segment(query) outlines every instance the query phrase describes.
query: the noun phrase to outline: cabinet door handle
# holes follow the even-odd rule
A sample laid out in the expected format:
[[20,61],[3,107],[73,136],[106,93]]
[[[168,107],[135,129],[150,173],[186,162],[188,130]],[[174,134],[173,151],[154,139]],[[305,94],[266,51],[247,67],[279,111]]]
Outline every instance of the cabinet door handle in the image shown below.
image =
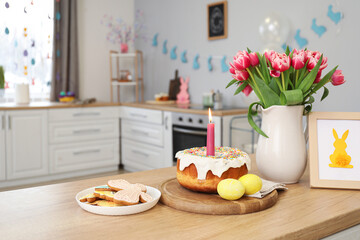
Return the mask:
[[149,154],[136,150],[132,150],[133,153],[142,155],[146,157],[149,157]]
[[100,129],[86,129],[82,130],[75,130],[74,129],[73,134],[80,134],[95,133],[100,132]]
[[147,115],[134,113],[130,113],[131,116],[136,117],[147,118]]
[[165,130],[168,130],[168,116],[165,116]]
[[143,130],[133,129],[131,129],[131,133],[132,132],[136,134],[139,134],[149,136],[149,133]]
[[100,149],[95,149],[91,150],[87,150],[81,151],[73,152],[73,155],[79,155],[83,154],[96,153],[100,152]]
[[11,130],[11,116],[8,116],[8,129]]
[[86,112],[84,113],[74,113],[73,115],[74,117],[89,116],[97,116],[101,114],[98,112]]

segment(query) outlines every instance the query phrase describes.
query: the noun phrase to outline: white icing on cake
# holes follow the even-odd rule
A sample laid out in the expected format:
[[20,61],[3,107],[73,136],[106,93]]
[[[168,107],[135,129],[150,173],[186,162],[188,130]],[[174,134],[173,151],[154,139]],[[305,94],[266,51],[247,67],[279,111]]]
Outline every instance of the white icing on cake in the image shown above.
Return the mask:
[[238,168],[246,164],[247,169],[250,170],[251,164],[251,160],[247,153],[235,148],[225,147],[216,147],[215,152],[215,156],[206,156],[206,147],[197,147],[195,148],[187,149],[176,153],[175,157],[180,160],[179,170],[182,171],[187,167],[193,163],[196,167],[198,174],[198,179],[202,180],[206,179],[206,175],[209,170],[211,170],[213,174],[219,177],[226,171],[230,168]]

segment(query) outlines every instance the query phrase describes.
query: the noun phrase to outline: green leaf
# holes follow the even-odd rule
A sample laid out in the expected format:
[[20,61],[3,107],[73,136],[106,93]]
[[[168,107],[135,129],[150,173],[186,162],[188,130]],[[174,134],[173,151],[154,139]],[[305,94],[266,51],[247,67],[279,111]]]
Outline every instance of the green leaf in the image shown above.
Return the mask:
[[306,106],[305,105],[304,112],[303,114],[306,115],[310,113],[312,109],[312,104],[310,104]]
[[247,47],[247,49],[248,53],[249,53],[253,52]]
[[285,53],[288,57],[290,53],[290,51],[289,46],[287,45]]
[[324,91],[322,97],[321,96],[321,101],[322,101],[328,96],[329,92],[329,90],[325,87],[324,86]]
[[269,86],[277,95],[280,95],[281,90],[280,89],[277,83],[276,84],[276,80],[275,78],[271,78]]
[[318,90],[327,83],[332,76],[336,70],[338,66],[335,67],[322,78],[319,83],[318,82],[314,88],[313,87],[313,92],[316,92]]
[[279,95],[275,92],[260,78],[256,75],[254,75],[254,78],[255,84],[253,84],[255,88],[259,91],[261,96],[258,95],[259,99],[261,99],[263,104],[265,108],[267,108],[273,105],[280,105],[280,99]]
[[252,117],[257,115],[257,111],[253,111],[252,109],[255,104],[258,108],[259,104],[261,106],[263,105],[259,102],[255,102],[253,103],[249,106],[248,115],[248,121],[252,128],[257,132],[263,136],[267,138],[269,137],[258,127],[253,119],[254,118]]
[[299,86],[299,90],[300,88],[304,93],[308,90],[309,90],[313,83],[315,79],[321,65],[323,57],[323,55],[321,55],[321,56],[314,68],[311,71],[301,82]]
[[226,89],[231,86],[237,82],[239,81],[235,79],[233,79],[233,81],[232,79],[226,87]]
[[296,90],[291,90],[283,91],[280,96],[281,104],[284,105],[289,105],[287,106],[293,105],[297,105],[302,103],[303,101],[303,94],[301,90],[299,89],[294,89]]
[[257,54],[260,64],[260,70],[267,83],[270,83],[270,76],[269,71],[267,65],[266,58],[263,54],[262,57],[257,51],[256,55]]
[[234,94],[235,95],[239,94],[241,91],[245,89],[245,88],[248,84],[248,82],[244,81],[237,89]]
[[308,100],[303,103],[305,104],[311,104],[315,102],[315,98],[314,97],[310,95],[308,98]]

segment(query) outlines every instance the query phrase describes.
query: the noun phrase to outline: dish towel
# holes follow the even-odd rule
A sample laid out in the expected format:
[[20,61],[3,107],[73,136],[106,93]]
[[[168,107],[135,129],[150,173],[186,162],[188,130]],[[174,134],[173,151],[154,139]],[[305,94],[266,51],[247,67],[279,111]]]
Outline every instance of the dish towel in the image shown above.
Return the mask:
[[285,187],[285,184],[281,183],[277,183],[270,181],[262,179],[261,178],[262,182],[262,186],[261,190],[254,194],[250,195],[245,195],[249,197],[259,198],[263,198],[274,190],[285,190],[289,189]]

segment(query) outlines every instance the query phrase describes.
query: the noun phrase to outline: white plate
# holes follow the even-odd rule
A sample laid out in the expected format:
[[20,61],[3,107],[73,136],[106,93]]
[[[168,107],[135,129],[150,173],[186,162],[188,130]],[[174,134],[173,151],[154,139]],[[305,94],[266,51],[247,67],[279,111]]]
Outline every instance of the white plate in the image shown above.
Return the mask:
[[146,186],[147,190],[147,193],[151,195],[153,199],[151,202],[144,203],[133,205],[127,206],[111,207],[107,207],[95,206],[90,204],[84,203],[79,201],[79,199],[86,195],[94,192],[95,188],[96,187],[89,188],[78,193],[75,198],[80,207],[89,212],[102,215],[125,215],[134,214],[145,211],[155,206],[159,200],[161,195],[161,193],[158,189],[148,186]]

